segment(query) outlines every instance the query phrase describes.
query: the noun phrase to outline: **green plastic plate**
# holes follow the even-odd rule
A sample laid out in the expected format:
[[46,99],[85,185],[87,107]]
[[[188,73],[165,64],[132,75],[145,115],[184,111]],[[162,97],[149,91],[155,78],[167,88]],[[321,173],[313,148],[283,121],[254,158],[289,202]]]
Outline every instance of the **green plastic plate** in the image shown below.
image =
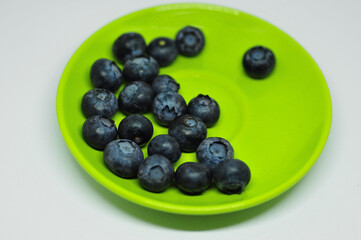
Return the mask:
[[[103,27],[86,40],[74,54],[66,66],[59,84],[57,96],[57,115],[61,131],[68,147],[81,166],[94,178],[105,187],[122,197],[137,204],[161,211],[184,214],[203,215],[225,213],[248,208],[266,202],[287,190],[302,178],[316,161],[326,142],[331,124],[331,100],[327,84],[319,68],[309,54],[292,38],[272,25],[260,19],[233,9],[218,6],[202,4],[173,4],[149,8],[122,17]],[[180,92],[187,102],[200,93],[209,95],[219,103],[221,110],[221,115],[217,124],[208,130],[208,137],[222,137],[230,141],[235,151],[235,158],[245,161],[251,169],[252,177],[249,185],[243,193],[232,195],[221,194],[214,186],[199,196],[184,195],[174,186],[159,194],[148,192],[140,187],[137,179],[128,180],[117,177],[108,170],[103,162],[102,153],[89,147],[82,138],[81,129],[85,119],[81,111],[81,99],[86,92],[93,88],[90,78],[90,69],[93,62],[100,58],[114,59],[111,49],[113,43],[118,36],[126,32],[133,31],[141,33],[148,44],[154,38],[162,36],[174,38],[178,30],[187,25],[197,26],[204,32],[206,44],[201,54],[193,58],[178,56],[175,62],[169,67],[161,68],[160,74],[169,74],[181,85]],[[276,57],[276,66],[272,74],[264,80],[255,80],[246,76],[241,63],[243,55],[247,50],[256,45],[263,45],[273,50]],[[154,124],[154,136],[167,133],[167,129],[156,124],[151,114],[145,114]],[[185,161],[196,161],[195,153],[183,153],[181,159],[175,164],[175,168]],[[114,119],[117,125],[125,116],[118,112]],[[146,146],[143,150],[146,157]]]

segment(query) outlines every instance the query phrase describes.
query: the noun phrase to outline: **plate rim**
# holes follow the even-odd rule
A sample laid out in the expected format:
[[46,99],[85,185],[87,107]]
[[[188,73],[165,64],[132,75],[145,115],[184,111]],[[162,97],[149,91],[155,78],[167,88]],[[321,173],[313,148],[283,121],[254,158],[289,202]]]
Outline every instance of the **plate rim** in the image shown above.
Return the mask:
[[[172,213],[190,215],[210,215],[227,213],[242,210],[262,204],[282,194],[296,184],[306,175],[317,160],[322,152],[327,142],[332,123],[332,100],[329,88],[326,80],[320,68],[310,54],[296,40],[279,28],[268,22],[260,18],[237,9],[218,5],[201,3],[175,3],[173,4],[166,4],[153,6],[135,11],[122,16],[104,25],[85,39],[72,55],[70,59],[67,63],[62,73],[57,90],[56,103],[57,121],[63,137],[68,148],[76,160],[89,175],[107,189],[128,201],[148,208],[165,212]],[[325,83],[324,91],[325,91],[327,98],[326,104],[328,116],[326,118],[327,122],[323,125],[322,134],[313,153],[304,166],[294,175],[285,182],[272,190],[251,199],[239,202],[235,202],[217,205],[205,206],[193,206],[176,204],[159,201],[138,195],[120,187],[110,180],[98,173],[96,169],[91,166],[86,160],[81,157],[81,153],[76,147],[70,135],[61,112],[63,108],[62,100],[64,95],[64,83],[69,71],[69,67],[74,60],[80,49],[87,41],[87,40],[107,26],[122,18],[128,18],[143,14],[144,12],[162,9],[196,9],[194,8],[220,11],[228,13],[233,13],[246,15],[266,23],[277,29],[297,43],[306,54],[312,59]]]

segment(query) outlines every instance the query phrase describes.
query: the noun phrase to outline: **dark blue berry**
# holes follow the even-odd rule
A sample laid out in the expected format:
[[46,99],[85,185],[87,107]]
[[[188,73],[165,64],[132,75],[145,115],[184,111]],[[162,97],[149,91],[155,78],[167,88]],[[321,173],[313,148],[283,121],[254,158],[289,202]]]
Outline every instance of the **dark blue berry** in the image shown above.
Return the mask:
[[116,139],[117,137],[117,130],[113,120],[109,119],[99,116],[92,116],[85,121],[82,128],[82,132],[84,140],[92,147],[99,150],[103,150],[108,143]]
[[220,163],[213,173],[213,177],[216,187],[221,191],[227,194],[241,193],[248,184],[250,180],[251,176],[250,170],[248,166],[243,162],[239,160],[235,159],[230,159],[232,160],[227,160]]
[[150,156],[155,154],[159,154],[164,156],[168,159],[173,163],[179,160],[181,153],[180,147],[178,143],[175,138],[169,135],[165,134],[163,135],[159,135],[155,137],[149,142],[148,147],[148,155]]
[[119,138],[122,139],[127,139],[131,140],[136,143],[141,147],[148,142],[151,138],[153,134],[153,126],[150,120],[147,118],[141,115],[137,114],[133,114],[124,118],[120,123],[118,128]]
[[164,67],[169,65],[173,63],[177,56],[178,55],[178,51],[174,41],[172,39],[164,37],[160,37],[153,40],[148,46],[146,52],[151,56],[157,61],[160,67]]
[[145,113],[150,111],[153,98],[153,92],[151,87],[148,83],[141,81],[135,81],[129,83],[124,87],[120,93],[118,98],[119,104],[119,108],[122,112],[126,114]]
[[120,177],[125,178],[134,178],[137,176],[138,168],[141,163],[144,159],[143,153],[139,146],[134,142],[130,140],[126,139],[119,139],[113,141],[106,145],[104,152],[103,158],[106,165],[113,173]]
[[199,144],[206,138],[207,134],[207,129],[205,125],[200,118],[194,116],[188,115],[183,115],[174,121],[169,128],[168,134],[172,136],[176,139],[179,144],[182,151],[185,152],[195,152]]
[[145,54],[146,48],[146,44],[143,37],[138,33],[132,32],[127,33],[123,34],[114,42],[113,47],[113,54],[116,58],[116,59],[122,63],[125,63],[127,60],[132,58],[141,56]]
[[107,89],[113,92],[117,90],[120,86],[122,82],[122,75],[121,71],[114,61],[112,61],[107,59],[100,59],[96,61],[92,64],[91,70],[91,74],[90,74],[93,85],[97,88],[102,88]]
[[140,165],[138,172],[138,177],[140,184],[144,189],[149,191],[158,193],[163,191],[167,189],[171,184],[173,180],[174,174],[174,169],[172,163],[165,157],[161,155],[156,154],[146,158]]
[[175,92],[171,91],[166,91],[168,92],[162,92],[157,95],[156,96],[153,100],[152,105],[152,112],[157,123],[164,126],[168,126],[177,118],[187,113],[187,106],[185,101],[181,95]]
[[186,162],[178,167],[175,173],[175,183],[179,189],[188,194],[195,195],[200,194],[206,190],[210,185],[212,181],[211,173],[207,166],[203,164],[194,162]]
[[199,145],[196,152],[197,160],[202,163],[203,163],[209,167],[212,171],[216,168],[219,163],[223,161],[233,159],[234,155],[234,151],[233,148],[230,143],[226,140],[222,138],[216,137],[211,137],[202,141]]
[[192,57],[198,55],[202,50],[204,48],[205,42],[204,36],[201,30],[195,27],[189,26],[187,26],[179,31],[176,37],[176,45],[180,54],[188,57]]
[[137,57],[139,58],[134,58],[127,61],[126,62],[124,66],[123,73],[124,78],[128,81],[142,81],[146,82],[151,83],[156,76],[158,75],[159,71],[159,66],[155,59],[151,57]]
[[200,94],[199,95],[191,100],[188,105],[188,113],[194,116],[198,117],[205,123],[207,127],[211,127],[213,125],[218,121],[220,114],[220,109],[218,104],[212,97],[211,99],[208,95],[204,95]]
[[162,92],[171,91],[178,92],[178,91],[180,87],[178,83],[171,77],[167,75],[159,75],[153,80],[152,84],[152,88],[155,96]]
[[274,69],[275,63],[275,57],[272,51],[269,49],[265,47],[260,46],[256,46],[248,50],[245,54],[243,58],[243,66],[245,71],[250,77],[258,79],[264,78],[268,76],[272,71]]
[[89,117],[98,115],[103,116],[107,118],[111,118],[114,116],[118,109],[118,102],[116,96],[110,91],[106,89],[102,89],[96,88],[98,89],[93,89],[89,91],[83,96],[81,105],[82,111],[85,116],[85,117],[90,118]]

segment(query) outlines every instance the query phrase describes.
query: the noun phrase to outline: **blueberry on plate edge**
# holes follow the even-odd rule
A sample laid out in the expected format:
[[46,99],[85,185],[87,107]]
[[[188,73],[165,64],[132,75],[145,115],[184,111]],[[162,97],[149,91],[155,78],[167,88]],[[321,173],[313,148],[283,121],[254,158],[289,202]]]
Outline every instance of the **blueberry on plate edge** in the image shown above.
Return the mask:
[[95,88],[97,89],[88,90],[90,91],[86,92],[82,99],[81,106],[82,111],[85,117],[88,118],[92,116],[96,116],[98,115],[103,116],[107,118],[111,118],[114,116],[118,109],[118,101],[115,95],[110,91],[106,89],[105,89]]
[[115,62],[107,59],[102,58],[104,59],[99,59],[93,63],[92,67],[91,68],[90,75],[92,83],[95,88],[102,88],[107,89],[113,92],[115,92],[120,86],[122,82],[122,73],[120,69],[116,64]]
[[210,186],[212,182],[212,178],[211,173],[207,166],[201,163],[193,162],[187,162],[180,165],[177,169],[175,173],[175,183],[178,188],[187,194],[194,195],[198,195],[202,193]]
[[200,143],[197,149],[196,154],[197,160],[202,163],[208,166],[212,172],[215,168],[216,168],[219,163],[223,161],[233,159],[234,155],[234,151],[232,146],[231,145],[226,139],[218,137],[209,137],[211,138],[207,138]]
[[226,160],[221,162],[215,169],[213,173],[213,177],[215,184],[218,189],[224,193],[229,194],[238,194],[242,192],[249,183],[251,177],[251,173],[249,167],[243,161],[236,159],[232,159],[230,160]]
[[104,162],[108,169],[116,175],[120,177],[129,179],[130,178],[134,178],[137,176],[138,168],[141,163],[144,159],[143,153],[139,146],[134,142],[130,140],[126,139],[119,139],[111,142],[107,144],[104,150],[103,157]]
[[94,148],[99,150],[103,150],[108,143],[116,139],[118,134],[117,131],[116,127],[113,120],[105,118],[101,116],[92,116],[85,121],[83,125],[82,130],[83,137],[87,144]]

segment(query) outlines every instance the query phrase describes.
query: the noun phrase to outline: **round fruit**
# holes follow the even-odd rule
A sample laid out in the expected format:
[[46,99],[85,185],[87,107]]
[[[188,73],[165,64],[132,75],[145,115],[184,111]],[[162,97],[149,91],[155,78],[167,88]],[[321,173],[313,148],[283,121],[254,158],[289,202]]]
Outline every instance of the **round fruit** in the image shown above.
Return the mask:
[[119,139],[113,141],[106,145],[104,152],[103,158],[106,165],[113,173],[120,177],[125,178],[134,178],[137,176],[138,168],[140,164],[144,159],[143,153],[139,146],[134,142],[130,140],[126,139]]
[[113,54],[117,60],[123,63],[132,58],[138,57],[144,55],[146,50],[146,44],[143,37],[138,33],[132,32],[127,33],[123,34],[114,42],[113,47]]
[[213,173],[213,177],[215,184],[219,190],[227,194],[241,193],[248,184],[250,180],[251,176],[250,170],[248,166],[243,162],[239,160],[235,159],[230,159],[232,160],[227,160],[220,163]]
[[103,150],[108,143],[116,139],[117,137],[117,130],[113,120],[109,119],[99,116],[93,116],[89,118],[84,122],[82,129],[83,136],[85,141],[92,147],[99,150]]
[[176,171],[175,176],[175,182],[178,188],[184,192],[193,195],[200,194],[206,190],[210,185],[212,181],[211,173],[207,166],[203,164],[194,162],[186,162],[179,166]]
[[213,125],[218,121],[220,114],[220,109],[218,104],[212,97],[211,99],[208,95],[204,95],[200,94],[199,95],[191,100],[188,105],[188,113],[194,116],[198,117],[205,123],[207,127],[211,127]]
[[106,89],[101,89],[97,88],[89,91],[83,96],[81,106],[83,114],[88,118],[92,116],[103,116],[107,118],[111,118],[114,116],[118,109],[118,102],[116,96],[110,91]]
[[159,135],[155,137],[149,142],[148,147],[148,155],[150,156],[155,154],[159,154],[164,156],[169,159],[172,163],[174,163],[180,159],[181,153],[180,147],[178,143],[175,138],[169,135],[165,134],[163,135]]
[[159,71],[159,66],[155,59],[151,57],[138,57],[129,60],[125,63],[123,71],[124,78],[128,81],[142,81],[146,82],[151,83],[156,76],[158,75]]
[[145,113],[150,111],[153,98],[153,92],[151,87],[148,83],[141,81],[135,81],[127,84],[122,90],[119,95],[118,100],[119,104],[119,108],[122,112],[126,114]]
[[164,126],[168,126],[177,118],[187,113],[187,106],[185,101],[183,97],[179,94],[175,92],[171,91],[166,91],[168,92],[162,92],[157,95],[156,96],[153,100],[152,105],[152,112],[157,123]]
[[183,115],[174,121],[169,128],[168,134],[172,136],[176,139],[179,144],[182,151],[185,152],[195,152],[199,144],[206,138],[207,134],[207,129],[205,125],[202,120],[197,117],[189,115]]
[[92,64],[91,71],[91,75],[90,73],[92,84],[93,82],[94,87],[107,89],[113,92],[117,90],[120,86],[122,82],[122,75],[121,71],[114,61],[113,61],[106,59],[100,59],[96,61]]
[[179,31],[176,37],[176,38],[175,42],[180,54],[188,57],[192,57],[197,55],[203,50],[205,43],[205,41],[204,36],[201,30],[195,27],[189,26],[187,26]]
[[222,138],[216,137],[209,137],[211,138],[207,138],[200,143],[198,147],[196,152],[197,160],[202,163],[203,163],[209,167],[212,171],[216,168],[219,163],[223,161],[233,159],[234,155],[234,151],[233,148],[230,143],[226,140]]
[[143,146],[150,140],[153,134],[153,126],[150,120],[147,118],[141,115],[137,114],[133,114],[124,118],[120,123],[118,128],[119,138],[124,139],[128,139],[133,141],[142,147]]
[[172,91],[177,93],[180,87],[178,83],[171,77],[167,75],[159,75],[153,80],[152,84],[152,88],[155,96],[162,92]]
[[261,46],[257,46],[248,50],[245,54],[243,58],[243,64],[245,72],[251,77],[253,78],[260,79],[267,77],[273,70],[275,65],[275,57],[272,51],[269,49],[265,47]]
[[164,37],[154,39],[147,48],[147,53],[155,59],[158,63],[160,67],[164,67],[169,65],[173,63],[176,58],[178,54],[178,50],[176,46],[174,41],[172,39]]
[[173,166],[169,160],[165,157],[161,155],[156,154],[146,158],[139,167],[138,177],[140,184],[145,190],[158,193],[163,191],[167,189],[172,183],[174,174],[174,170]]

